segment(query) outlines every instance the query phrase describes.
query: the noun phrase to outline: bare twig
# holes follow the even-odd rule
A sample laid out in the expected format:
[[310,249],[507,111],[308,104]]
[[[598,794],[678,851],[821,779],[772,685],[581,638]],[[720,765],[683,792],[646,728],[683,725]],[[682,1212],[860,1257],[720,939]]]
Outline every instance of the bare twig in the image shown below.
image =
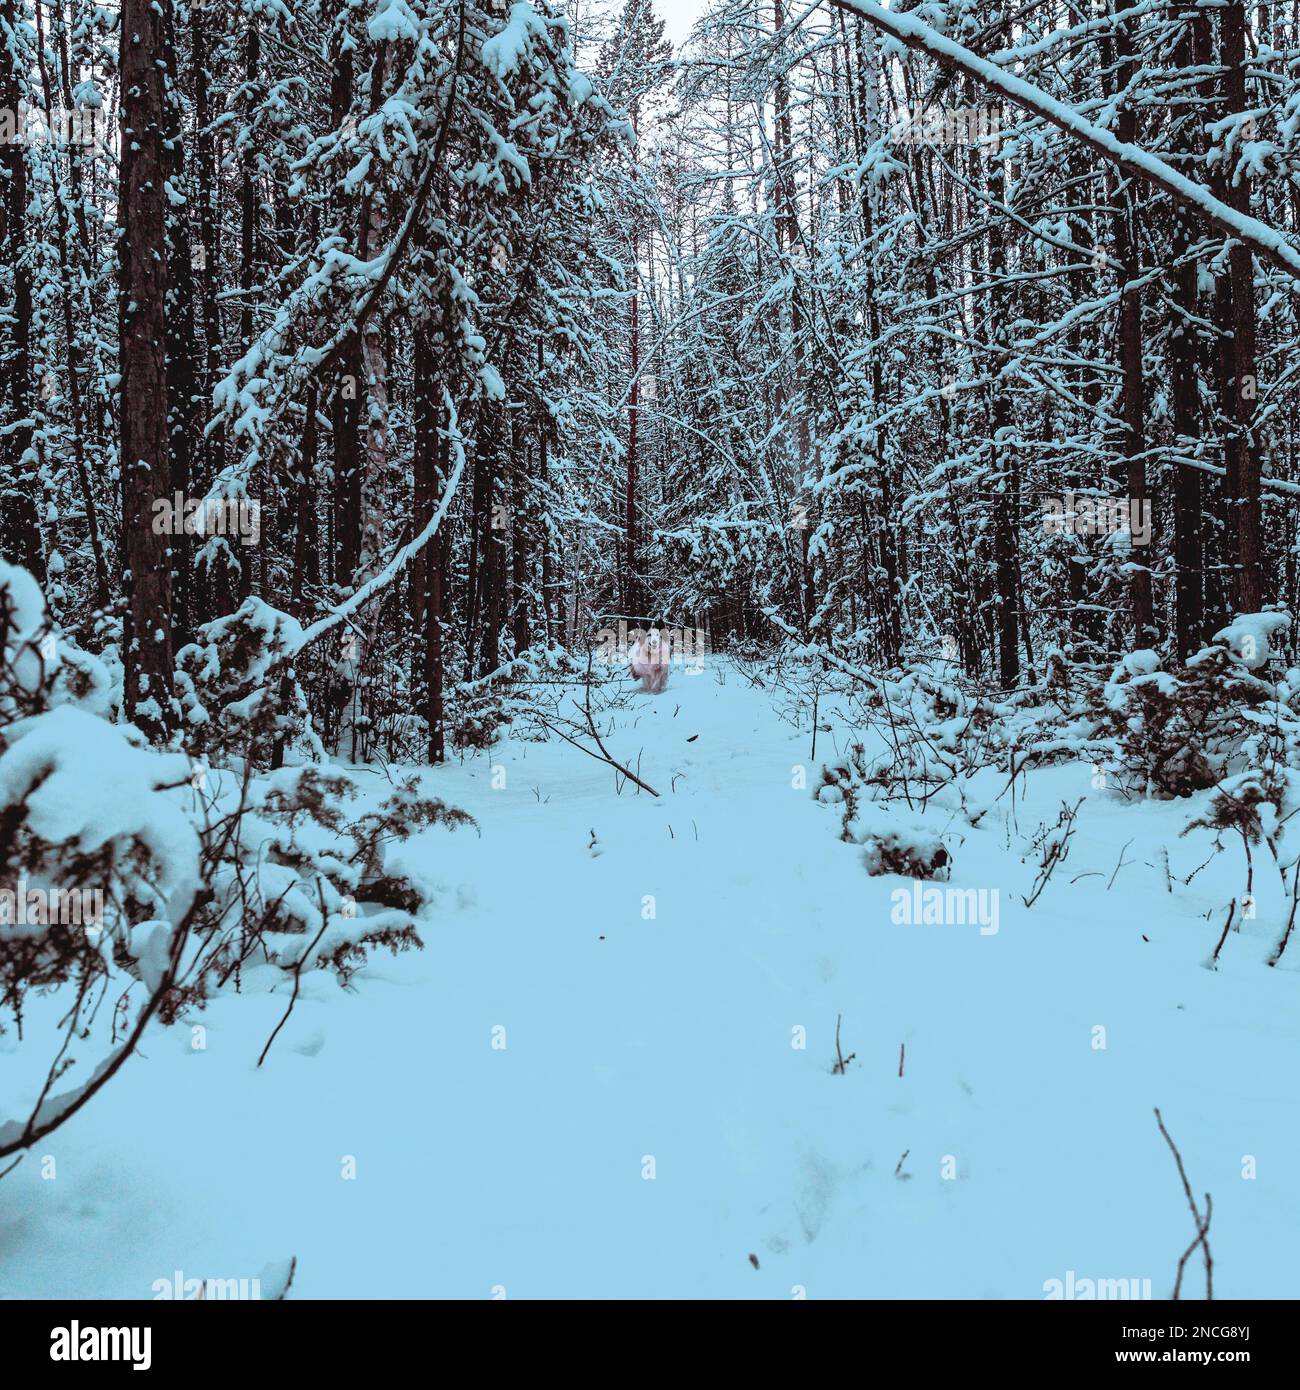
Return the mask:
[[290,1017],[299,994],[302,968],[328,927],[328,915],[323,896],[323,889],[318,883],[318,891],[321,897],[322,926],[307,949],[296,961],[293,967],[293,986],[290,999],[284,1014],[269,1037],[258,1059],[257,1067],[261,1067],[276,1037]]
[[[1074,832],[1077,813],[1085,798],[1081,797],[1072,807],[1064,801],[1056,823],[1050,830],[1044,824],[1035,837],[1035,844],[1041,851],[1039,870],[1029,897],[1021,897],[1026,907],[1032,907],[1047,885],[1056,867],[1068,858],[1070,842]],[[1054,835],[1052,831],[1064,831],[1059,835]]]
[[541,716],[536,716],[541,724],[581,751],[608,764],[624,777],[657,798],[659,793],[624,765],[615,760],[609,753],[597,729],[591,707],[591,691],[590,682],[593,654],[589,651],[584,704],[580,708],[586,717],[587,729],[599,749],[598,753],[578,742]]
[[209,889],[200,891],[174,933],[170,946],[167,965],[155,988],[141,1009],[134,1026],[120,1049],[108,1062],[99,1068],[85,1085],[49,1103],[56,1106],[49,1118],[42,1122],[41,1116],[46,1107],[48,1086],[17,1137],[9,1142],[0,1142],[0,1158],[25,1149],[58,1127],[78,1111],[107,1084],[135,1050],[145,1030],[175,982],[192,924],[208,897]]
[[1197,1236],[1179,1260],[1172,1300],[1177,1301],[1180,1297],[1182,1278],[1186,1262],[1198,1245],[1202,1248],[1206,1275],[1206,1301],[1214,1299],[1212,1278],[1213,1262],[1207,1236],[1212,1212],[1212,1200],[1209,1193],[1205,1193],[1206,1211],[1203,1219],[1194,1198],[1181,1155],[1164,1124],[1160,1111],[1157,1107],[1154,1111],[1159,1128],[1175,1159],[1180,1179],[1197,1228]]
[[1224,926],[1209,963],[1210,970],[1215,968],[1222,948],[1225,942],[1235,914],[1236,902],[1235,897],[1230,904],[1229,911]]
[[1126,849],[1133,843],[1133,839],[1131,838],[1121,849],[1116,866],[1107,885],[1107,891],[1109,891],[1121,869],[1134,861],[1125,861],[1123,857]]
[[[1186,1263],[1199,1244],[1203,1246],[1208,1259],[1208,1246],[1205,1242],[1212,1211],[1212,1200],[1209,1193],[1205,1194],[1206,1212],[1204,1223],[1198,1226],[1197,1236],[1179,1258],[1172,1300],[1179,1301],[1181,1286]],[[1207,1265],[1207,1300],[1212,1298],[1210,1287],[1210,1271]]]
[[583,752],[613,767],[617,773],[634,782],[652,795],[658,797],[659,793],[638,778],[624,766],[613,759],[605,752],[596,752],[580,743],[539,715],[537,715],[538,721],[551,731]]
[[285,1283],[282,1289],[276,1296],[275,1301],[284,1301],[293,1283],[296,1272],[297,1258],[291,1257],[289,1272]]
[[1291,906],[1286,927],[1275,952],[1268,962],[1269,966],[1276,966],[1285,950],[1295,924],[1297,913],[1297,909],[1300,905],[1300,861],[1297,861],[1294,869],[1291,902]]

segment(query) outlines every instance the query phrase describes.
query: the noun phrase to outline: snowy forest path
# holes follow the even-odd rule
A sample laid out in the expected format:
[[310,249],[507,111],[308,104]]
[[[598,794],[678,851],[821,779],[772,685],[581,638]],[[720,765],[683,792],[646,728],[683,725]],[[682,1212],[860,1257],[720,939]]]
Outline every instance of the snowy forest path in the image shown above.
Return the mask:
[[[1044,1281],[1067,1276],[1151,1279],[1164,1298],[1191,1220],[1150,1108],[1160,1104],[1199,1188],[1211,1187],[1224,1292],[1258,1297],[1288,1286],[1284,1249],[1266,1233],[1297,1216],[1279,1181],[1241,1182],[1240,1132],[1260,1155],[1285,1154],[1290,1118],[1278,1097],[1300,1068],[1298,1029],[1278,1032],[1261,1073],[1258,991],[1288,988],[1279,971],[1200,969],[1199,939],[1147,860],[1153,843],[1177,844],[1167,806],[1128,809],[1127,897],[1105,891],[1116,845],[1080,835],[1069,868],[1104,871],[1026,912],[1020,898],[1034,876],[1010,827],[948,825],[956,884],[1001,890],[1000,930],[891,922],[891,894],[905,881],[866,874],[859,849],[840,840],[838,808],[817,805],[807,788],[846,732],[820,733],[814,764],[808,736],[736,668],[719,661],[696,677],[675,670],[663,695],[633,695],[605,742],[661,794],[650,797],[565,742],[513,740],[422,774],[426,788],[475,815],[481,831],[432,829],[394,851],[408,870],[441,885],[419,952],[375,958],[348,999],[327,976],[313,975],[260,1071],[255,1059],[284,1010],[285,996],[220,998],[201,1016],[206,1046],[195,1051],[187,1026],[154,1033],[102,1105],[89,1107],[57,1135],[58,1183],[27,1163],[0,1185],[0,1233],[10,1248],[11,1297],[65,1270],[68,1295],[144,1297],[159,1277],[254,1277],[266,1264],[296,1256],[301,1297],[800,1296],[1041,1297]],[[1060,769],[1019,803],[1020,834],[1053,815],[1077,769]],[[847,1069],[837,1074],[836,1024]]]

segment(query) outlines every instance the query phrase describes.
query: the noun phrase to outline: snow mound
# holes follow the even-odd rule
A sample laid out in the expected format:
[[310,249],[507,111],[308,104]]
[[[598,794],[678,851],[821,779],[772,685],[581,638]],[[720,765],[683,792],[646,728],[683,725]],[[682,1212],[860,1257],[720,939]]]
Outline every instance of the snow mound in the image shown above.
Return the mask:
[[845,823],[844,838],[863,847],[863,861],[869,875],[896,874],[916,879],[946,879],[951,870],[951,857],[938,831],[919,820],[900,816],[875,803],[863,802]]
[[1286,631],[1291,625],[1290,615],[1284,612],[1274,611],[1238,615],[1228,626],[1215,633],[1213,641],[1226,644],[1252,671],[1266,664],[1272,654],[1271,637]]

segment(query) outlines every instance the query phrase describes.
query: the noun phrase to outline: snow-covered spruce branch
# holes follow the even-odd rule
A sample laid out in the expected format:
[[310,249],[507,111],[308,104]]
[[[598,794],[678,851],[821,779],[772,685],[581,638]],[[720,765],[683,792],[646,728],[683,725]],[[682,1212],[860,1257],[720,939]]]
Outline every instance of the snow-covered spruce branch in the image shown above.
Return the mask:
[[309,645],[367,605],[386,588],[402,569],[434,539],[450,507],[464,473],[466,458],[464,444],[459,431],[458,416],[449,391],[444,385],[443,397],[448,416],[446,430],[456,461],[437,507],[421,532],[395,553],[384,567],[356,590],[349,598],[297,635],[287,646],[286,659],[292,660]]
[[[233,420],[233,433],[248,436],[248,447],[242,462],[227,469],[217,481],[217,487],[251,473],[261,458],[262,441],[270,422],[306,383],[323,379],[358,338],[377,309],[404,258],[427,205],[437,172],[443,164],[464,64],[465,40],[465,4],[458,6],[454,58],[446,76],[447,92],[432,148],[396,238],[372,261],[364,262],[334,246],[324,254],[322,267],[297,289],[258,339],[232,367],[213,395],[217,414],[206,426],[209,433],[225,419]],[[349,269],[369,283],[369,292],[322,348],[301,347],[286,360],[280,351],[293,329],[305,322],[340,269]],[[274,404],[263,402],[259,396],[269,384]]]

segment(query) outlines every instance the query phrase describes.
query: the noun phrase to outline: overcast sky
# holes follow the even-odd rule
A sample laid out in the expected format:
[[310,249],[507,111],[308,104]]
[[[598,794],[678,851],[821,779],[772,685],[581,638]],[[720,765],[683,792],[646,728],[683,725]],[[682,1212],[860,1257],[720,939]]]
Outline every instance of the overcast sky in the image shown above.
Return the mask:
[[655,8],[665,21],[667,35],[675,45],[680,45],[686,38],[695,20],[704,8],[704,0],[654,0]]

